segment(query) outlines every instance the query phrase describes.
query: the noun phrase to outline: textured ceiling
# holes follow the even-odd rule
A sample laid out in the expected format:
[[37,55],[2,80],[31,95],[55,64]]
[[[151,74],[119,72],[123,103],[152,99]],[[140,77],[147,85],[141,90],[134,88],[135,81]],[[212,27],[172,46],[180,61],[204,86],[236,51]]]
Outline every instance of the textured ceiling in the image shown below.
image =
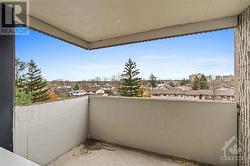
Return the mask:
[[147,31],[170,26],[198,22],[220,18],[235,16],[239,14],[250,4],[250,0],[30,0],[30,15],[59,29],[79,38],[84,41],[91,42],[113,38]]

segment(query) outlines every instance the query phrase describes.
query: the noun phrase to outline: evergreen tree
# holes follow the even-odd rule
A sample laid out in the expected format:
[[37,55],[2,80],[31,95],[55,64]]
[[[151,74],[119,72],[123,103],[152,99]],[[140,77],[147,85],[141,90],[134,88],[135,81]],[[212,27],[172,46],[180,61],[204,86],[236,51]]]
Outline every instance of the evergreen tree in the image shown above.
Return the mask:
[[79,90],[80,88],[79,83],[76,83],[74,89],[75,90]]
[[26,70],[27,65],[26,63],[21,61],[20,59],[16,59],[15,62],[15,80],[16,86],[18,89],[18,91],[22,91],[25,87],[25,80],[26,74],[24,72],[25,68]]
[[31,95],[26,93],[24,89],[25,89],[25,85],[26,73],[24,72],[25,68],[26,70],[27,64],[19,59],[15,59],[15,83],[16,91],[15,104],[16,106],[25,105],[32,103],[32,97]]
[[122,76],[121,82],[121,86],[119,90],[121,96],[136,97],[137,97],[141,96],[142,92],[141,85],[141,78],[138,77],[139,73],[139,69],[136,69],[136,62],[135,62],[130,59],[129,59],[125,66]]
[[209,89],[209,87],[207,81],[207,80],[204,74],[202,74],[200,80],[200,89]]
[[157,86],[157,77],[155,77],[152,73],[149,78],[149,82],[151,87],[154,88]]
[[17,88],[16,89],[16,100],[15,105],[18,106],[30,104],[32,103],[32,96],[29,94],[28,94],[24,91]]
[[200,78],[199,80],[198,76],[195,76],[194,80],[193,81],[192,89],[194,90],[198,90],[200,87]]
[[26,92],[27,94],[31,94],[33,103],[38,102],[44,101],[48,100],[48,89],[46,88],[47,84],[45,79],[43,78],[41,73],[41,69],[39,68],[38,67],[32,59],[28,64],[28,71],[26,79]]

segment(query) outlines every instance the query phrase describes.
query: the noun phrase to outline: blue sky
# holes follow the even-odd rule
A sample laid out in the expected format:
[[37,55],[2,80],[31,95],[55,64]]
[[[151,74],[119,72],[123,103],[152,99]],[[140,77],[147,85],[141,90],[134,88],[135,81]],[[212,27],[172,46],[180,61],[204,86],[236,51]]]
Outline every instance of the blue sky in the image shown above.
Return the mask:
[[44,77],[48,80],[62,79],[67,80],[88,80],[97,77],[110,77],[119,73],[122,73],[124,65],[129,58],[136,61],[141,73],[140,76],[147,79],[152,72],[155,75],[160,79],[177,79],[188,78],[188,75],[194,73],[203,73],[207,75],[224,75],[233,74],[234,66],[234,58],[233,29],[226,30],[172,38],[140,43],[121,46],[90,51],[85,50],[73,45],[32,30],[30,30],[29,35],[16,36],[16,56],[26,62],[32,59],[35,61],[42,70]]

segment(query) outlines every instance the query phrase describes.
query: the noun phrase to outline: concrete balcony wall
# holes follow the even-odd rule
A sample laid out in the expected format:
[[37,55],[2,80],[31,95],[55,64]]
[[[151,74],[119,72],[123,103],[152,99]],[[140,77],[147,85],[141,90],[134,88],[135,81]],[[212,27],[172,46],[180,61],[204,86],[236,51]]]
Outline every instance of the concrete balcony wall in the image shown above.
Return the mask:
[[92,138],[122,145],[162,154],[171,155],[184,158],[217,165],[227,165],[235,164],[235,161],[229,161],[227,162],[220,159],[224,156],[222,149],[227,141],[237,134],[237,113],[236,104],[232,103],[211,102],[191,101],[175,101],[156,99],[119,98],[117,97],[90,97],[89,109],[90,115],[90,134]]
[[84,97],[56,102],[20,107],[16,107],[15,111],[14,132],[14,152],[39,164],[44,165],[55,159],[75,146],[85,142],[89,131],[91,138],[118,144],[161,154],[171,155],[184,158],[217,165],[224,165],[235,164],[235,162],[228,163],[220,160],[224,155],[222,149],[225,145],[225,141],[229,141],[234,136],[236,136],[236,113],[237,111],[235,103],[187,101],[145,98],[100,97],[93,97]]
[[16,107],[15,111],[14,134],[14,152],[26,158],[39,164],[44,165],[48,163],[74,147],[82,143],[87,139],[88,127],[88,96],[79,98],[61,101],[21,107]]

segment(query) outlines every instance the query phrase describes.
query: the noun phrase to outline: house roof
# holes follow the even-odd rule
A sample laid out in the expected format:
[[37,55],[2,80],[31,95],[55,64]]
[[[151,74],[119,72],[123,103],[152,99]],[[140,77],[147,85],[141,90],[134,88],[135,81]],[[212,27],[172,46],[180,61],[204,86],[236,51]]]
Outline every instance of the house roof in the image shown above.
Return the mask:
[[87,49],[93,49],[149,40],[182,35],[209,31],[237,26],[237,16],[250,4],[250,0],[153,0],[119,0],[115,1],[107,0],[76,0],[72,1],[68,0],[30,0],[29,9],[30,23],[30,27],[63,40]]
[[212,96],[210,95],[221,96],[234,96],[234,90],[204,90],[184,90],[168,89],[153,89],[152,94],[156,94],[161,95],[165,94],[176,95],[188,95],[195,96],[204,95],[208,95]]
[[222,96],[234,96],[234,90],[230,90],[232,89],[228,90],[215,90],[215,95]]

